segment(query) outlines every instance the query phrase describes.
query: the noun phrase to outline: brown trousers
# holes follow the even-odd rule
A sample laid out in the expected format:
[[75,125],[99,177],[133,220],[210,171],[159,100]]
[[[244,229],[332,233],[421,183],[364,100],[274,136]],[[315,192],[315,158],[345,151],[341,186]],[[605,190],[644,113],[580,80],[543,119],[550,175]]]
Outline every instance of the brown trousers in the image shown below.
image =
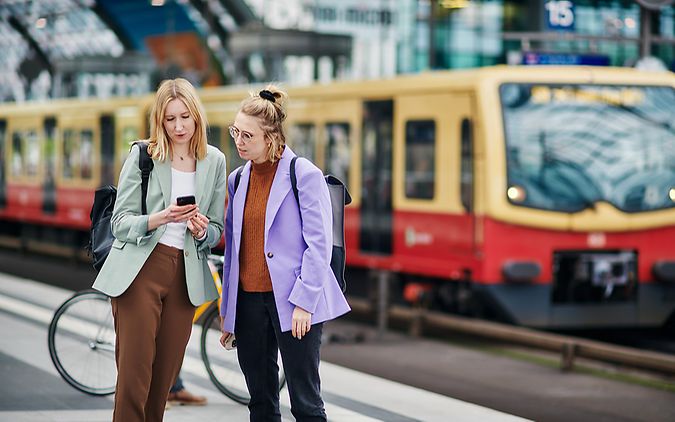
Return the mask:
[[190,335],[195,308],[189,300],[186,286],[183,251],[162,244],[158,244],[129,288],[120,296],[111,300],[117,339],[116,344],[116,360],[118,372],[113,418],[113,422],[148,422],[162,421],[169,390],[179,372]]

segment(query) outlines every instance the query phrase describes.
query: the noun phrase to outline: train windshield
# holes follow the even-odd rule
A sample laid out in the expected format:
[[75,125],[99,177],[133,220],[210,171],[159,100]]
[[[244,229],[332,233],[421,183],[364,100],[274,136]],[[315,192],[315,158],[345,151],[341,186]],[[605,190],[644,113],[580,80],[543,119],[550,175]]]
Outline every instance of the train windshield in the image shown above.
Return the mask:
[[645,86],[516,84],[508,83],[500,86],[505,129],[508,181],[507,196],[513,204],[535,208],[567,212],[576,212],[593,206],[603,200],[626,212],[639,212],[675,207],[675,89],[668,87]]

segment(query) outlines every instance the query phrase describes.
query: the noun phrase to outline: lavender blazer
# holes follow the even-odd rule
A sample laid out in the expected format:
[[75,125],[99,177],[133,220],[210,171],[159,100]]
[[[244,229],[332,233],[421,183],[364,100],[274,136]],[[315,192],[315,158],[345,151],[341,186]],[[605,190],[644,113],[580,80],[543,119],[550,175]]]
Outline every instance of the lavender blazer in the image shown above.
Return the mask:
[[[318,323],[335,318],[349,311],[349,306],[330,267],[332,247],[332,214],[329,193],[321,170],[307,160],[297,160],[296,165],[297,184],[302,212],[302,221],[299,212],[299,208],[293,193],[289,170],[291,160],[295,155],[287,145],[278,164],[267,205],[265,221],[264,249],[273,287],[273,291],[282,331],[291,330],[292,313],[296,305],[312,313],[312,324]],[[239,257],[244,207],[249,181],[251,166],[249,161],[244,167],[236,193],[234,191],[235,170],[228,176],[228,193],[230,198],[225,219],[225,247],[222,296],[220,314],[224,317],[223,331],[234,332],[239,276]]]

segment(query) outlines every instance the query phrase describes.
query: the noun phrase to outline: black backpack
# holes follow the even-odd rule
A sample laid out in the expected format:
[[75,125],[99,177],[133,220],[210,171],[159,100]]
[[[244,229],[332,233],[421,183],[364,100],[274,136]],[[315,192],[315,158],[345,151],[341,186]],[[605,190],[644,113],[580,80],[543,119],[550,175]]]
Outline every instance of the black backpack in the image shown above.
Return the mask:
[[[90,214],[91,223],[90,240],[87,248],[92,256],[93,265],[96,270],[100,271],[110,251],[114,238],[111,228],[111,219],[116,198],[117,190],[115,186],[111,185],[107,185],[96,190],[94,200]],[[139,165],[141,172],[142,180],[141,184],[142,204],[142,213],[147,215],[147,208],[146,201],[149,177],[150,173],[153,168],[153,162],[147,151],[148,143],[139,141],[131,145],[138,145],[140,150]]]
[[[344,240],[344,207],[351,203],[351,197],[344,183],[334,176],[330,175],[326,175],[325,180],[329,190],[332,209],[333,221],[333,243],[331,260],[330,265],[333,272],[343,293],[346,291],[346,281],[344,276],[346,259],[346,250]],[[300,207],[297,185],[297,179],[295,169],[295,163],[298,157],[296,156],[292,158],[290,166],[290,175],[292,187],[296,201]],[[240,166],[237,170],[234,187],[234,192],[236,192],[244,166]]]

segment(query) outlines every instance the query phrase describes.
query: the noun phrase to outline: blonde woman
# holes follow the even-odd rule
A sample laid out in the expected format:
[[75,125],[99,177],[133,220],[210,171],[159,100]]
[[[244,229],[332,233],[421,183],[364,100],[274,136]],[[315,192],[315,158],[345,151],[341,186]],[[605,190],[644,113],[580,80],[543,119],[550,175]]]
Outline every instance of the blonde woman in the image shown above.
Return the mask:
[[[117,197],[111,221],[112,231],[115,238],[111,252],[92,287],[111,296],[116,335],[116,360],[118,371],[113,421],[120,422],[161,421],[170,389],[179,371],[191,330],[194,307],[218,297],[206,260],[211,247],[218,243],[222,235],[226,184],[226,159],[219,150],[207,144],[205,112],[193,86],[183,78],[163,81],[157,91],[151,114],[151,135],[148,141],[148,151],[154,166],[149,179],[146,203],[147,214],[142,214],[141,173],[139,166],[139,148],[134,146],[121,171]],[[177,205],[178,197],[188,197],[187,204]]]

